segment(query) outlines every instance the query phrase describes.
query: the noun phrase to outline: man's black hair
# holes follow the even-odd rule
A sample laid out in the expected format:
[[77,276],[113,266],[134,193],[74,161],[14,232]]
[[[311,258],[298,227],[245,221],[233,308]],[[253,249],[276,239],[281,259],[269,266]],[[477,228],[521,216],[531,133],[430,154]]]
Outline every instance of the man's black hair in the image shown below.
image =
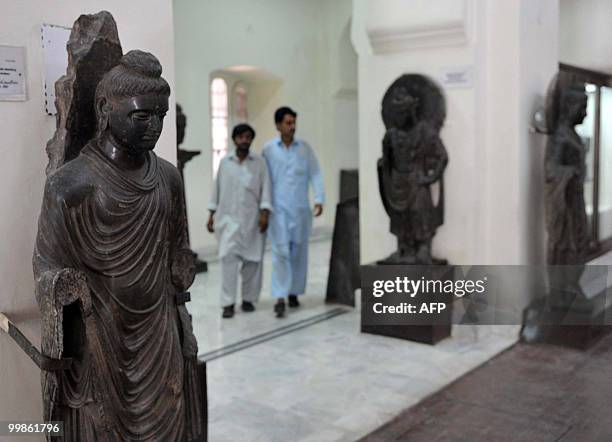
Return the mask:
[[232,131],[232,139],[246,132],[251,132],[253,140],[255,137],[256,133],[254,129],[249,125],[245,123],[242,123],[235,126]]
[[290,108],[285,106],[281,107],[275,111],[274,118],[276,124],[281,123],[286,115],[290,115],[294,117],[295,118],[297,117],[297,113]]

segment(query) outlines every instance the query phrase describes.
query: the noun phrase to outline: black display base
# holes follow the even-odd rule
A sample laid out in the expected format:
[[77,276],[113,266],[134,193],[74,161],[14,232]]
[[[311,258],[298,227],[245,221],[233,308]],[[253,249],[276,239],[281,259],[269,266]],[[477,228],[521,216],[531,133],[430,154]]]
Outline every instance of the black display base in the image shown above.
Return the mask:
[[337,205],[332,244],[332,248],[327,285],[325,302],[346,305],[355,307],[355,290],[360,288],[359,247],[359,206],[357,198],[352,198]]
[[[376,265],[426,265],[418,263],[415,259],[398,258],[397,252],[382,260],[376,261]],[[432,257],[430,265],[442,266],[449,265],[447,260],[442,258],[438,258]]]
[[364,333],[374,334],[402,339],[426,344],[433,345],[446,338],[451,336],[451,324],[441,325],[362,325],[360,330]]
[[[412,314],[412,322],[424,324],[372,324],[370,319],[366,319],[364,296],[366,288],[363,284],[364,280],[362,278],[362,297],[361,332],[402,339],[426,344],[433,345],[446,338],[451,336],[453,294],[449,293],[432,294],[428,301],[443,302],[446,306],[442,319],[438,318],[435,322],[431,322],[431,315],[426,313],[418,314]],[[447,260],[436,259],[434,266],[401,266],[406,269],[401,272],[407,274],[413,279],[418,279],[427,274],[428,279],[445,281],[454,279],[452,266],[447,265]],[[398,264],[377,262],[363,267],[385,267]],[[425,267],[429,272],[424,273]],[[435,271],[431,271],[435,267]]]
[[607,301],[607,295],[606,290],[589,301],[591,308],[586,310],[583,302],[578,309],[567,308],[563,309],[550,306],[547,298],[540,298],[536,300],[525,310],[523,318],[523,326],[521,330],[521,341],[529,343],[544,343],[585,350],[591,347],[601,338],[612,330],[612,304]]

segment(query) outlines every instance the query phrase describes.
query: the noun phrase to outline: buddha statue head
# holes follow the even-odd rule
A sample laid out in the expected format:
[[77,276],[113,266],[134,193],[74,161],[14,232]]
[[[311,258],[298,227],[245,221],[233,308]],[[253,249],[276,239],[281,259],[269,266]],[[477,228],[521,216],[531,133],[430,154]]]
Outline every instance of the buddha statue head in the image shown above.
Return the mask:
[[162,68],[157,58],[150,53],[134,50],[127,53],[121,58],[120,63],[105,74],[97,86],[95,97],[95,106],[97,121],[97,138],[100,143],[108,143],[132,157],[139,157],[154,148],[162,131],[164,118],[168,110],[168,103],[170,88],[165,79],[161,76]]

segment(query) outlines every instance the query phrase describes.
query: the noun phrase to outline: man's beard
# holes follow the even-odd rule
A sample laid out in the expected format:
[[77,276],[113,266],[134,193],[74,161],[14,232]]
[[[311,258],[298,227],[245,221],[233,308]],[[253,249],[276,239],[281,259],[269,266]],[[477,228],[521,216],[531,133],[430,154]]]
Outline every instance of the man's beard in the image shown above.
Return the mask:
[[237,145],[236,147],[237,153],[245,155],[248,155],[250,145],[243,144],[241,145]]

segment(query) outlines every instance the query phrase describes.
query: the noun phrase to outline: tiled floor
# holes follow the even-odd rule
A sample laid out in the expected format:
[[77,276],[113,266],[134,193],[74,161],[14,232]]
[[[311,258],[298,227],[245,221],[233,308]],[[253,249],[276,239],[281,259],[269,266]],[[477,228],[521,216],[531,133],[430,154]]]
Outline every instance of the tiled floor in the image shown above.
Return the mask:
[[[208,367],[209,410],[210,416],[209,441],[351,441],[363,436],[391,419],[407,407],[436,391],[514,343],[518,332],[517,326],[455,326],[452,337],[433,347],[359,332],[359,308],[347,313],[209,362]],[[209,273],[199,275],[191,291],[193,300],[189,305],[202,354],[335,308],[324,304],[324,297],[330,248],[330,240],[311,243],[309,283],[302,307],[282,320],[274,319],[269,291],[270,257],[266,256],[262,297],[254,314],[239,313],[230,320],[221,320],[219,301],[219,263],[209,263]]]

